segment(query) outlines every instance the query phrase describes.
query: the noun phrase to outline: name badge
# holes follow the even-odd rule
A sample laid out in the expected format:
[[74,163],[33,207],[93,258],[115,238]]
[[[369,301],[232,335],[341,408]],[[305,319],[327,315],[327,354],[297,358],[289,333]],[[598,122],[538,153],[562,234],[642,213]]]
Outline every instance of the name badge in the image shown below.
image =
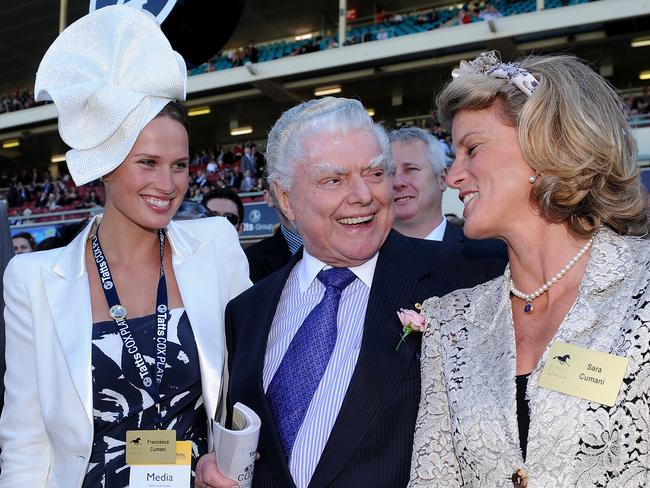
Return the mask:
[[619,393],[628,362],[628,358],[588,349],[559,341],[555,341],[552,345],[545,365],[540,376],[539,385],[544,388],[609,406],[613,406]]
[[130,467],[130,477],[129,484],[130,488],[189,488],[191,480],[191,463],[192,441],[176,441],[176,457],[175,464],[153,465],[138,465]]
[[176,434],[174,430],[132,430],[126,432],[126,463],[129,465],[143,465],[176,464]]

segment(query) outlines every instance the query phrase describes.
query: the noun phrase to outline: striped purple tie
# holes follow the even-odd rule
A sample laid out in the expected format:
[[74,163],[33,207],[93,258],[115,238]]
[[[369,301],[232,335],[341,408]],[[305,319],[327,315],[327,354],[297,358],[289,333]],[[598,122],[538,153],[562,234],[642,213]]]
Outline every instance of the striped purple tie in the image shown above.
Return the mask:
[[355,280],[356,276],[347,268],[332,268],[321,272],[316,276],[326,288],[323,298],[307,316],[293,338],[267,390],[266,394],[279,435],[285,457],[289,461],[294,443],[313,396],[325,371],[335,346],[337,334],[337,316],[340,298],[343,290]]

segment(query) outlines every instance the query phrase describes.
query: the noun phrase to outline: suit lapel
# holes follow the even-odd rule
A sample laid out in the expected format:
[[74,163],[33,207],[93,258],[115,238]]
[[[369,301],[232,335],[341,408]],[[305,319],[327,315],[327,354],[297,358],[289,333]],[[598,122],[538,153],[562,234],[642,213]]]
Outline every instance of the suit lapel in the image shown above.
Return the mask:
[[[46,291],[51,315],[61,347],[62,347],[70,375],[91,425],[93,421],[93,410],[91,367],[92,335],[92,311],[89,298],[90,294],[87,274],[85,274],[76,279],[66,279],[44,269],[41,276],[46,286]],[[76,296],[78,301],[73,305],[69,299]]]
[[[482,339],[473,341],[479,348],[475,350],[476,357],[483,358],[472,363],[470,367],[476,367],[480,364],[480,369],[470,370],[466,375],[481,379],[487,387],[502,415],[504,431],[503,435],[509,440],[514,452],[521,456],[519,445],[519,434],[516,413],[516,366],[515,335],[514,326],[503,327],[504,323],[513,324],[509,290],[504,280],[499,288],[494,289],[494,293],[486,293],[486,297],[478,303],[473,315],[468,314],[468,322],[476,329],[480,329],[483,335]],[[476,317],[486,317],[486,322],[481,324],[476,322]]]
[[271,269],[276,270],[285,265],[291,257],[290,251],[286,240],[279,229],[277,233],[272,236],[270,240],[265,243],[266,255]]
[[390,403],[390,397],[397,388],[418,349],[419,338],[411,337],[395,352],[395,347],[400,338],[401,326],[396,313],[399,308],[413,308],[418,295],[419,278],[430,270],[413,270],[411,263],[402,259],[396,248],[396,236],[392,233],[379,255],[367,308],[361,350],[350,384],[332,431],[310,483],[314,487],[327,486],[343,468],[357,451],[366,434],[382,416],[386,405]]
[[[92,377],[91,368],[92,340],[92,312],[88,279],[85,263],[85,247],[88,235],[94,223],[90,222],[71,244],[62,249],[51,269],[43,269],[41,273],[52,319],[60,345],[64,353],[69,373],[91,426],[93,421]],[[77,297],[77,302],[72,305],[70,297]]]
[[291,271],[302,257],[302,247],[291,259],[287,266],[271,277],[267,287],[269,299],[259,304],[258,311],[255,315],[260,319],[262,326],[259,330],[258,347],[255,362],[257,368],[256,375],[257,407],[256,412],[260,416],[263,427],[261,431],[259,444],[267,446],[267,450],[262,453],[270,470],[272,471],[280,486],[291,487],[295,486],[283,453],[279,437],[269,405],[265,395],[263,384],[263,369],[269,333],[284,287]]
[[170,222],[167,231],[172,249],[172,261],[175,276],[186,313],[192,326],[199,358],[203,396],[206,411],[212,419],[215,414],[222,386],[225,357],[223,322],[218,318],[223,316],[224,310],[219,307],[221,294],[217,279],[200,279],[201,275],[207,270],[219,270],[215,250],[210,246],[206,246],[175,222]]
[[464,236],[460,229],[455,225],[448,221],[445,227],[445,232],[443,236],[443,242],[455,242],[460,243],[464,241]]

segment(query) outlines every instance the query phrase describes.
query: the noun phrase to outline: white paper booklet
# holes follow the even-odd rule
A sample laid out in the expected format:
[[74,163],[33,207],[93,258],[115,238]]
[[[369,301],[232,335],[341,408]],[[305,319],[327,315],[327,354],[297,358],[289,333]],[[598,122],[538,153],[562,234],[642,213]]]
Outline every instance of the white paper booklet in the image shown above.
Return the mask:
[[217,463],[220,471],[225,475],[238,482],[241,488],[249,488],[252,484],[254,466],[261,423],[259,416],[247,406],[237,402],[233,408],[233,430],[228,430],[217,422],[213,422],[213,448],[216,453]]

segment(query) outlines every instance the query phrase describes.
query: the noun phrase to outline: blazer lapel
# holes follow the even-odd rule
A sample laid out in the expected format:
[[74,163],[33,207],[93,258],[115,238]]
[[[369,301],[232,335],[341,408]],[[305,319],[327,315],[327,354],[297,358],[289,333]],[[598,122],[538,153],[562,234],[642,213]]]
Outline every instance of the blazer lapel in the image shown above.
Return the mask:
[[281,231],[279,229],[265,244],[266,255],[271,269],[275,270],[279,269],[287,263],[291,259],[291,254],[287,243]]
[[332,431],[310,483],[314,487],[327,486],[349,461],[357,450],[365,435],[382,416],[385,407],[419,348],[419,338],[412,337],[401,346],[399,351],[395,351],[401,332],[401,326],[396,313],[399,308],[413,308],[418,295],[418,282],[421,277],[428,274],[430,270],[415,270],[410,262],[405,261],[393,248],[394,243],[390,238],[380,252],[374,276],[366,314],[361,350],[350,384]]
[[[506,283],[509,279],[509,268],[507,278],[502,281],[502,286],[498,288],[492,296],[486,296],[477,307],[473,314],[468,314],[468,320],[472,327],[480,327],[484,336],[480,339],[474,341],[474,349],[480,344],[476,350],[477,357],[483,357],[472,364],[482,365],[480,370],[468,371],[467,374],[478,378],[482,378],[502,414],[504,433],[500,434],[510,441],[514,453],[521,458],[521,451],[519,447],[519,434],[516,413],[516,381],[515,333],[513,326],[503,328],[503,323],[509,324],[513,323],[510,301],[509,290]],[[476,322],[475,317],[485,317],[487,322],[482,324]]]
[[463,242],[464,238],[462,231],[455,225],[448,221],[445,227],[445,231],[443,237],[443,242],[455,242],[459,243]]
[[[94,219],[85,228],[70,244],[62,249],[51,269],[43,269],[41,273],[52,319],[58,339],[64,354],[70,376],[81,401],[91,427],[93,420],[92,377],[91,368],[92,334],[92,312],[87,271],[85,263],[85,247],[89,232],[93,226]],[[76,297],[76,303],[71,303],[71,297]]]
[[[554,339],[590,347],[588,338],[593,332],[593,326],[601,319],[601,311],[608,307],[608,301],[616,301],[616,297],[607,296],[606,291],[621,284],[630,288],[628,293],[631,297],[634,292],[631,288],[634,284],[624,279],[633,274],[636,263],[627,259],[631,252],[628,242],[612,231],[606,229],[601,231],[595,236],[591,251],[591,255],[582,281],[576,302],[563,321]],[[606,274],[598,271],[603,269],[609,270]],[[550,345],[543,356],[545,361]],[[618,327],[617,323],[611,323],[610,327]]]
[[205,246],[194,236],[184,230],[182,226],[172,221],[167,228],[167,232],[172,250],[172,260],[174,272],[185,310],[191,324],[199,357],[204,405],[209,417],[214,418],[222,387],[225,358],[225,341],[222,318],[224,310],[219,308],[220,299],[216,298],[221,295],[216,279],[200,279],[201,275],[207,270],[218,270],[214,249],[210,246]]
[[279,436],[263,386],[263,369],[269,333],[284,287],[291,271],[302,258],[303,254],[301,247],[285,267],[274,276],[274,283],[268,288],[273,291],[267,306],[260,310],[260,316],[264,325],[261,332],[262,336],[256,362],[258,369],[256,376],[257,380],[257,389],[260,401],[262,425],[267,425],[268,429],[262,429],[260,442],[270,447],[265,454],[269,459],[267,464],[275,476],[280,486],[287,487],[294,487],[295,485],[282,449]]

